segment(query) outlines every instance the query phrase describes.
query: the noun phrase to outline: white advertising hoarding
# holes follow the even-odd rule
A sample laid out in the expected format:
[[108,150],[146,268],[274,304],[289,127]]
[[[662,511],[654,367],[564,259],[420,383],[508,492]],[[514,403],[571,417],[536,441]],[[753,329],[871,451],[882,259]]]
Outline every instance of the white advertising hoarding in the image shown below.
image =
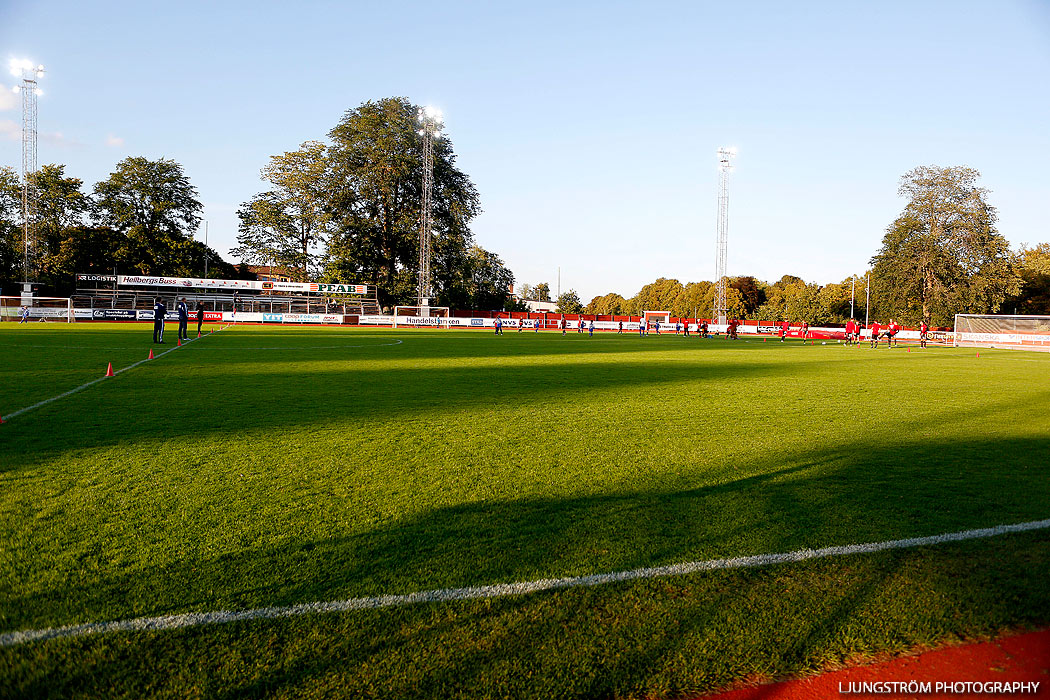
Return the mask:
[[273,281],[227,280],[200,278],[184,278],[142,275],[118,275],[115,280],[120,286],[174,287],[188,289],[198,288],[205,289],[221,289],[233,291],[249,290],[256,291],[280,291],[314,293],[334,295],[344,295],[348,294],[363,295],[368,293],[368,285],[357,285],[341,283],[293,282]]

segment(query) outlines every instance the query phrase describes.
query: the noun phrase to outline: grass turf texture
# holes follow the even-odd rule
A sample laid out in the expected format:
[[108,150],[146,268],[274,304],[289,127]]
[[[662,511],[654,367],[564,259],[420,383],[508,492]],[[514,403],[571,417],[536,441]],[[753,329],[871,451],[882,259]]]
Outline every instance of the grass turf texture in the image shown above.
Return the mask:
[[[1050,515],[1049,358],[1042,354],[944,349],[913,350],[654,336],[408,331],[236,327],[0,425],[0,631],[183,612],[245,608],[612,571],[644,566],[918,536],[1045,518]],[[662,696],[716,688],[741,680],[804,672],[851,659],[1050,621],[1050,534],[1040,533],[746,571],[719,572],[500,600],[427,605],[145,634],[118,634],[0,649],[0,694],[234,696],[238,694],[404,696]],[[145,357],[152,329],[138,326],[0,325],[0,413],[5,415]]]

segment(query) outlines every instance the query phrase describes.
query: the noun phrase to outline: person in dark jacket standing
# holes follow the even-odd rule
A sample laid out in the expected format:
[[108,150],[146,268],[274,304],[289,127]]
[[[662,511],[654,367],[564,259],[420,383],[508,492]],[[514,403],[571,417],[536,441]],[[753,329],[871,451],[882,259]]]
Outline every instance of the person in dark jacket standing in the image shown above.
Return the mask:
[[160,298],[156,298],[154,308],[154,343],[164,344],[163,338],[165,317],[167,312],[167,308]]
[[203,302],[199,300],[196,307],[196,312],[198,337],[202,336],[201,335],[201,331],[204,318],[204,309]]
[[188,309],[185,297],[183,297],[177,302],[176,309],[179,323],[178,330],[178,336],[179,340],[188,340],[187,326],[188,322]]

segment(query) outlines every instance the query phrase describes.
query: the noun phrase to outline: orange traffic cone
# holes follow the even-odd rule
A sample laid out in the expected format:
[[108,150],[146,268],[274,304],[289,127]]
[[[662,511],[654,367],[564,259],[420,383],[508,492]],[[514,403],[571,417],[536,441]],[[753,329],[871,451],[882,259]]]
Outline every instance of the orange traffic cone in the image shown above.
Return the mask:
[[113,367],[112,369],[112,365],[111,361],[108,365],[107,370],[105,376],[108,377],[112,377],[114,376]]
[[181,347],[181,339],[180,337],[177,341],[177,347]]
[[148,358],[146,359],[154,359],[154,354],[152,348],[149,351]]
[[199,330],[197,338],[201,338],[201,333]]

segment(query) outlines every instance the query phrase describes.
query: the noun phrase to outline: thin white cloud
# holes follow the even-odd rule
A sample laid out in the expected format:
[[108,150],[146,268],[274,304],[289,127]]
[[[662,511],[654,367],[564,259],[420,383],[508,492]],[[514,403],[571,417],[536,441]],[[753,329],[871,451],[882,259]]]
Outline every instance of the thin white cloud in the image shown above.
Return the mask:
[[39,132],[38,138],[45,143],[60,147],[82,147],[84,144],[73,139],[68,138],[61,132]]
[[12,120],[8,120],[0,120],[0,139],[11,140],[17,141],[21,139],[21,125]]
[[0,111],[14,110],[16,108],[18,101],[18,96],[11,91],[11,87],[0,83]]
[[[38,132],[38,140],[44,143],[59,147],[72,148],[78,148],[83,146],[84,144],[74,139],[68,138],[61,132]],[[22,136],[20,123],[9,119],[0,119],[0,140],[7,140],[20,141]]]
[[105,142],[106,146],[113,147],[122,147],[124,144],[124,139],[111,134],[106,136]]

